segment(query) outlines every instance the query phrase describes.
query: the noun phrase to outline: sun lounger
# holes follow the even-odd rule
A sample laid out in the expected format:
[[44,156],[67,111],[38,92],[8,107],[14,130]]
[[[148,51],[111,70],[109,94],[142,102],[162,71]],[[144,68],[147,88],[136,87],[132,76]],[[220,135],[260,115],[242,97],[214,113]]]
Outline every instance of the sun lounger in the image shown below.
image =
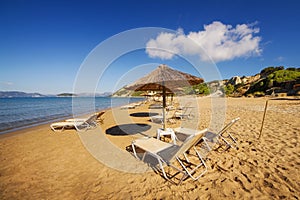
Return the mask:
[[101,124],[103,124],[104,119],[101,117],[104,115],[105,111],[104,111],[97,113],[97,117],[96,121]]
[[142,105],[144,103],[142,102],[139,102],[131,104],[137,107]]
[[198,133],[202,131],[203,130],[189,129],[191,128],[177,127],[179,128],[175,128],[174,130],[176,137],[177,138],[181,141],[183,141],[188,137],[191,135],[198,134],[200,134]]
[[130,104],[128,105],[121,106],[121,109],[133,109],[137,106],[135,105],[131,104],[133,105]]
[[[174,110],[172,111],[167,111],[166,114],[166,119],[168,123],[172,124],[176,123],[174,115],[175,110],[174,112]],[[150,117],[151,122],[155,123],[159,123],[163,124],[163,116],[162,114],[160,115],[155,115]]]
[[[144,160],[146,155],[150,155],[156,159],[158,163],[155,163],[155,166],[159,168],[163,175],[166,179],[172,181],[165,169],[167,165],[176,171],[175,175],[181,172],[182,176],[179,180],[180,184],[185,178],[189,177],[193,179],[193,180],[197,180],[207,171],[207,167],[205,163],[200,154],[195,147],[195,146],[201,139],[207,130],[206,129],[190,136],[179,146],[174,144],[168,143],[152,138],[142,139],[138,139],[132,142],[132,147],[135,157],[139,159],[136,150],[137,148],[145,151],[141,160]],[[189,157],[197,158],[197,164],[191,162]],[[190,154],[192,149],[196,154]],[[205,168],[199,172],[201,166],[202,167]]]
[[97,121],[96,123],[97,117],[97,115],[93,115],[88,118],[84,120],[85,119],[76,119],[68,121],[52,123],[50,126],[51,129],[56,132],[58,131],[62,131],[65,129],[70,128],[74,128],[78,131],[85,131],[89,129],[93,128],[97,126]]
[[[83,122],[87,120],[88,120],[89,116],[88,118],[75,118],[64,120],[67,122]],[[101,124],[102,124],[104,119],[100,117],[102,117],[102,115],[106,112],[102,111],[98,113],[95,113],[96,117],[96,121],[100,123]]]
[[[215,144],[224,145],[226,146],[226,150],[231,147],[233,148],[237,148],[237,142],[235,138],[230,134],[228,130],[241,118],[235,118],[229,123],[221,129],[218,133],[210,132],[211,131],[206,132],[203,138],[204,141],[209,151],[211,151],[213,147]],[[178,139],[183,138],[179,135],[185,135],[185,137],[189,137],[188,136],[196,133],[200,130],[188,129],[190,128],[185,128],[179,127],[181,128],[175,128],[174,130],[176,135]],[[212,145],[208,144],[211,143]]]
[[151,122],[155,123],[159,123],[162,124],[163,122],[163,116],[161,115],[155,115],[150,117]]
[[216,144],[218,144],[222,146],[224,145],[226,146],[225,150],[229,149],[230,147],[236,149],[237,147],[237,142],[235,138],[230,134],[229,129],[240,119],[239,117],[232,120],[219,131],[218,133],[208,132],[206,134],[203,138],[203,139],[207,146],[209,150],[212,150],[213,146],[209,145],[209,143]]
[[186,119],[190,119],[192,116],[192,112],[194,107],[183,107],[182,110],[177,110],[174,115],[176,118],[180,118],[181,120]]

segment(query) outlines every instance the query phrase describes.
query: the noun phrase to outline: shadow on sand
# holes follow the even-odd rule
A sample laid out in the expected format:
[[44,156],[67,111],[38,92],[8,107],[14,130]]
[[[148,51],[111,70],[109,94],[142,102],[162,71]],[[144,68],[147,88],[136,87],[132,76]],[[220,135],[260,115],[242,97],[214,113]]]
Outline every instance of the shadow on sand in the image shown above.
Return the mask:
[[149,117],[154,116],[159,114],[160,113],[148,112],[136,112],[138,113],[134,113],[130,114],[130,116],[135,117]]
[[151,127],[151,125],[147,124],[137,123],[134,123],[130,124],[125,124],[114,126],[106,130],[106,134],[113,135],[117,136],[118,134],[120,136],[138,134],[145,134],[142,132],[144,132],[150,129]]
[[287,98],[281,97],[283,98],[272,98],[268,100],[285,100],[296,101],[300,101],[300,98],[299,97],[293,98]]

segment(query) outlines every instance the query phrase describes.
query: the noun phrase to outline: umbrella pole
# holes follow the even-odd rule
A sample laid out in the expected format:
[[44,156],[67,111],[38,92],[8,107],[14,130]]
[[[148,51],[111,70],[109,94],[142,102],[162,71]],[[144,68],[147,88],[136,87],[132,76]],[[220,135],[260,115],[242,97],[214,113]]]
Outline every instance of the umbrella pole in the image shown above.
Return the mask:
[[164,82],[163,85],[163,130],[166,131],[166,120],[167,122],[166,117],[166,89],[164,85]]

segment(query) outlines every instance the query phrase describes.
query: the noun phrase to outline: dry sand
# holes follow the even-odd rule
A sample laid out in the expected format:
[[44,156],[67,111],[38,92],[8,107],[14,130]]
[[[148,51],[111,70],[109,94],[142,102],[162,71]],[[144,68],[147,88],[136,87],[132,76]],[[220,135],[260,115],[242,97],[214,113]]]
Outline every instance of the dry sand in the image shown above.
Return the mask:
[[[93,157],[83,145],[81,140],[82,134],[88,135],[99,134],[98,130],[103,130],[107,138],[129,156],[129,162],[132,155],[124,150],[136,138],[143,136],[130,125],[133,123],[150,124],[150,128],[145,125],[144,134],[155,135],[156,126],[148,121],[149,117],[144,117],[143,112],[148,112],[146,106],[130,110],[107,111],[104,116],[104,123],[100,128],[83,133],[79,136],[74,130],[68,130],[61,132],[51,132],[49,125],[45,125],[19,131],[1,136],[0,141],[0,199],[153,199],[300,199],[300,177],[299,173],[300,161],[299,135],[300,131],[300,100],[271,100],[269,104],[261,140],[257,139],[261,125],[265,102],[265,98],[249,99],[245,98],[233,99],[227,99],[226,122],[236,117],[241,117],[240,121],[232,127],[232,131],[239,141],[239,150],[232,149],[223,153],[211,152],[206,159],[209,169],[207,173],[197,181],[187,180],[177,187],[164,179],[158,174],[151,171],[144,173],[132,173],[120,171],[106,166]],[[209,127],[211,110],[209,99],[201,98],[199,102],[201,114],[199,128]],[[116,157],[108,152],[103,153],[118,162],[122,158]],[[131,123],[126,122],[127,114],[133,114],[130,119]],[[124,128],[129,131],[131,135],[122,135]],[[115,123],[122,124],[122,130]],[[175,127],[182,124],[178,124],[170,126]],[[116,120],[113,118],[113,112]]]

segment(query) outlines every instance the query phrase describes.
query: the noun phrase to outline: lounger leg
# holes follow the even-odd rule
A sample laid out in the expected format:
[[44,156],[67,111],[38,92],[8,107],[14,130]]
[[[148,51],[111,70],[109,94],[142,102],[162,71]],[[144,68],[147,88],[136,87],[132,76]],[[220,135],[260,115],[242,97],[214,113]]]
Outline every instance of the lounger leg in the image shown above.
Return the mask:
[[[200,178],[203,174],[207,172],[207,166],[205,162],[200,154],[196,149],[194,146],[194,149],[196,153],[197,154],[199,159],[200,159],[202,164],[204,165],[205,169],[197,178],[196,176],[196,180]],[[199,166],[201,166],[200,164]]]
[[206,138],[203,138],[203,140],[209,151],[211,151],[212,150],[208,143]]
[[228,134],[229,136],[234,143],[235,148],[237,148],[238,144],[237,146],[237,142],[235,138],[229,133]]
[[157,139],[160,140],[160,130],[157,130]]
[[[177,160],[184,169],[185,171],[188,175],[189,176],[194,180],[198,180],[201,176],[207,172],[207,167],[204,160],[202,158],[200,154],[196,149],[194,146],[194,149],[199,159],[200,163],[200,164],[195,167],[195,168],[190,171],[189,171],[180,159],[181,158],[176,157]],[[205,169],[201,174],[196,177],[195,178],[192,174],[200,167],[203,166],[205,167]]]
[[[134,143],[130,144],[132,145],[133,152],[135,157],[138,159],[139,159],[136,152]],[[146,151],[143,155],[142,159],[141,159],[143,162],[146,155]]]
[[[232,145],[222,136],[220,136],[223,141],[225,142],[227,147],[232,147]],[[226,148],[226,150],[227,150],[227,149]]]
[[142,160],[143,162],[147,153],[146,151],[143,155]]
[[192,179],[194,179],[192,175],[185,166],[180,159],[181,158],[176,157],[177,160],[186,172]]
[[190,162],[186,154],[187,153],[183,153],[184,156],[188,163],[189,162],[190,164]]
[[138,159],[136,152],[134,143],[132,143],[132,146],[133,152],[136,158]]
[[176,140],[178,140],[174,132],[172,135],[171,133],[171,138],[173,142],[173,144],[177,145],[176,144]]
[[51,125],[51,129],[55,132],[62,132],[64,130],[64,126],[60,129],[58,130],[54,128],[56,127],[52,126]]
[[157,159],[159,163],[159,165],[165,178],[168,180],[169,180],[169,179],[166,174],[164,170],[163,165],[160,159],[158,157]]

